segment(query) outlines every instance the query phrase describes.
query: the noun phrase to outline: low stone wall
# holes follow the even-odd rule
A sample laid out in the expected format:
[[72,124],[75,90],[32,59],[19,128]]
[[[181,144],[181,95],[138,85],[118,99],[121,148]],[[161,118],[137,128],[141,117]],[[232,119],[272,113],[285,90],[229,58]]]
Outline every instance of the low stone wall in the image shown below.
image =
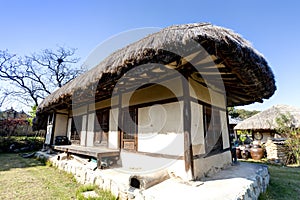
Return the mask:
[[269,174],[268,169],[267,167],[261,167],[255,172],[255,176],[248,179],[250,181],[247,187],[245,189],[244,187],[245,194],[243,194],[236,199],[258,199],[258,198],[261,192],[262,193],[266,192],[267,187],[269,183],[270,178]]
[[49,160],[52,164],[54,166],[61,170],[65,171],[74,175],[76,181],[82,184],[94,184],[103,190],[107,190],[111,191],[113,195],[122,199],[127,199],[128,182],[130,175],[123,174],[123,176],[121,176],[112,170],[108,169],[102,170],[96,168],[96,163],[88,162],[84,163],[79,161],[75,159],[68,159],[65,153],[55,155],[53,154],[49,154],[42,152],[37,152],[35,156],[39,159],[44,159]]
[[192,199],[198,196],[204,199],[246,199],[257,199],[261,192],[265,192],[269,182],[269,175],[267,166],[247,163],[240,163],[237,165],[231,166],[210,177],[207,177],[200,181],[196,181],[186,182],[181,179],[175,178],[168,179],[149,188],[144,190],[140,189],[130,188],[129,181],[131,174],[127,174],[113,169],[108,169],[102,170],[95,168],[95,163],[89,162],[86,160],[81,161],[75,157],[72,159],[68,159],[66,154],[51,155],[41,152],[36,154],[38,158],[50,160],[54,166],[69,173],[72,173],[78,182],[84,184],[94,184],[103,189],[111,191],[113,195],[125,200],[134,199],[144,200],[151,199],[176,199],[180,198],[187,199]]

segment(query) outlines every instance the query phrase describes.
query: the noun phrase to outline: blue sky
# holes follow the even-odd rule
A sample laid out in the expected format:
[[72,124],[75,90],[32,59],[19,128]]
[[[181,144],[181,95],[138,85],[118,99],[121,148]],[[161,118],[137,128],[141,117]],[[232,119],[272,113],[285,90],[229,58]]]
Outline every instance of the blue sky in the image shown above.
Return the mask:
[[198,22],[208,22],[234,30],[252,43],[254,47],[266,57],[275,75],[277,88],[275,95],[263,103],[257,103],[243,108],[263,110],[276,104],[288,104],[300,107],[300,94],[299,90],[300,82],[300,67],[297,61],[300,51],[300,40],[299,36],[300,26],[300,3],[296,1],[287,1],[290,3],[284,3],[280,1],[224,1],[187,1],[164,1],[160,0],[142,1],[119,1],[49,0],[0,0],[1,6],[0,17],[1,21],[0,42],[0,50],[7,49],[11,52],[21,55],[30,54],[46,48],[55,48],[60,45],[78,48],[77,54],[83,62],[92,50],[99,44],[112,36],[131,29],[147,27],[159,27],[163,28],[171,25]]

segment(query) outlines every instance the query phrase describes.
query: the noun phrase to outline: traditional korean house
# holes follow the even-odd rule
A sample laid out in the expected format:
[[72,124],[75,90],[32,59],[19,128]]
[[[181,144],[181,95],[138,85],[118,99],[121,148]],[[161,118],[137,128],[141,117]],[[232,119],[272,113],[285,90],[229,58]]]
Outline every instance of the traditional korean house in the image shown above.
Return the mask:
[[23,111],[23,110],[19,112],[13,109],[13,107],[2,112],[0,110],[0,135],[27,135],[30,131],[31,133],[31,127],[29,124],[28,119],[30,116]]
[[[167,168],[168,172],[185,180],[193,180],[205,175],[213,170],[220,169],[230,164],[231,160],[228,121],[226,107],[249,104],[262,101],[272,96],[276,88],[273,74],[264,57],[245,40],[231,30],[205,23],[172,26],[161,30],[115,52],[109,56],[92,69],[68,83],[48,96],[38,107],[38,116],[48,118],[46,143],[59,150],[67,150],[71,152],[96,157],[100,160],[117,154],[122,167],[138,172],[142,169],[149,170],[163,167]],[[59,146],[54,143],[56,136],[67,136],[73,145]]]
[[282,115],[288,115],[291,117],[292,121],[290,125],[291,127],[293,126],[296,128],[300,128],[300,108],[288,105],[275,105],[267,109],[248,118],[237,124],[234,128],[237,131],[245,131],[249,133],[249,135],[251,135],[253,140],[257,140],[261,142],[261,143],[265,143],[270,139],[274,138],[276,133],[276,129],[280,128],[276,121],[278,117],[279,119],[281,114]]

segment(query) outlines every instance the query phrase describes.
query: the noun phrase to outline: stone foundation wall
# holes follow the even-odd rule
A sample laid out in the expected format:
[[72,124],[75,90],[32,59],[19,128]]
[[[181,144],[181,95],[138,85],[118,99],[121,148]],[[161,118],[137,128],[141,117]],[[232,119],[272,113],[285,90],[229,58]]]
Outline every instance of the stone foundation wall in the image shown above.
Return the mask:
[[[39,151],[36,156],[41,159],[48,159],[53,165],[59,169],[73,174],[77,181],[82,184],[94,184],[102,189],[111,191],[112,194],[120,199],[125,200],[136,199],[140,200],[155,199],[161,199],[162,196],[166,195],[167,199],[173,199],[170,197],[174,196],[173,200],[182,195],[187,199],[192,199],[200,195],[204,197],[212,197],[215,195],[220,195],[213,199],[220,199],[220,197],[226,197],[226,199],[238,199],[243,200],[258,199],[260,193],[265,192],[269,182],[269,175],[267,167],[262,165],[256,165],[252,168],[250,163],[241,163],[238,165],[229,167],[212,176],[197,186],[192,186],[200,182],[188,182],[172,178],[151,187],[145,190],[139,189],[129,190],[129,179],[131,174],[122,173],[116,169],[109,169],[101,170],[96,168],[96,163],[84,161],[82,162],[75,157],[71,159],[68,159],[66,154],[51,155]],[[223,186],[216,190],[217,185]],[[173,185],[177,189],[174,191]],[[212,190],[218,192],[211,193]],[[186,191],[191,191],[187,193]]]
[[88,164],[79,162],[75,159],[67,159],[66,154],[53,155],[39,152],[35,155],[39,159],[44,159],[49,160],[52,164],[54,166],[61,170],[65,171],[74,175],[76,181],[82,184],[95,184],[100,188],[104,190],[110,190],[113,195],[122,199],[127,199],[127,196],[129,175],[124,174],[124,176],[116,176],[113,170],[108,169],[104,170],[96,169],[96,162],[95,165],[90,162]]
[[267,167],[261,167],[263,168],[260,168],[255,172],[255,176],[254,176],[248,179],[250,180],[249,184],[247,184],[247,187],[244,187],[244,195],[242,191],[242,194],[236,199],[243,200],[249,200],[258,199],[258,198],[261,192],[262,193],[266,192],[267,187],[269,183],[270,177]]
[[223,169],[227,168],[231,163],[232,162],[231,153],[230,151],[228,151],[218,154],[205,158],[195,159],[193,165],[194,163],[194,173],[197,178],[197,179],[201,179],[203,177],[211,176],[215,174]]

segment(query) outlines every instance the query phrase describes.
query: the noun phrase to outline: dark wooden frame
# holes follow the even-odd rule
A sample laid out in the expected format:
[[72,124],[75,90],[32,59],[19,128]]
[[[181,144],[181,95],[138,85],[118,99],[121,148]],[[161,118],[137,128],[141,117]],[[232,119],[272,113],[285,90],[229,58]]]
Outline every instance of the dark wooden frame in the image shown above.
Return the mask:
[[131,107],[124,108],[121,110],[122,114],[122,123],[121,138],[121,148],[124,149],[124,142],[134,142],[134,148],[132,149],[125,149],[128,150],[136,152],[138,151],[138,125],[136,126],[133,135],[134,138],[132,139],[124,139],[124,121],[124,112],[128,111],[130,113],[132,110],[135,114],[135,120],[134,118],[135,123],[138,123],[138,108],[140,107],[133,106],[129,106]]
[[[54,141],[55,126],[56,120],[56,113],[54,110],[52,113],[51,111],[52,119],[52,123],[50,124],[49,125],[52,125],[51,136],[50,141],[50,145],[53,145]],[[48,125],[48,124],[49,120],[48,118],[47,127]],[[49,116],[50,118],[50,115]]]
[[[106,147],[108,147],[109,141],[109,137],[110,121],[110,113],[111,107],[107,107],[99,109],[92,111],[95,112],[94,131],[93,129],[94,135],[93,142],[94,146],[102,146],[104,145],[100,143],[96,143],[95,139],[96,133],[96,120],[98,121],[98,117],[97,113],[99,112],[101,113],[108,112],[108,123],[107,127],[108,125],[107,136],[107,142]],[[100,127],[100,129],[102,129],[101,124],[98,122],[99,123]],[[103,132],[100,133],[103,134]]]
[[[72,120],[71,124],[71,128],[70,132],[71,130],[70,139],[71,143],[73,141],[78,141],[76,140],[72,140],[72,128],[74,122],[75,126],[76,127],[75,121],[74,121],[74,117],[81,117],[81,121],[80,119],[81,123],[82,123],[82,118],[84,115],[85,114],[81,114],[83,115],[71,116]],[[81,134],[80,136],[82,129],[82,124],[81,125],[81,129],[78,134],[79,134],[79,141],[78,139],[79,143],[77,144],[73,144],[76,145],[80,145],[81,141]],[[78,131],[77,129],[76,131]]]
[[[219,112],[220,120],[220,134],[218,138],[218,140],[211,151],[207,153],[207,151],[204,157],[207,157],[215,155],[222,152],[223,150],[223,137],[222,130],[221,117]],[[206,124],[207,124],[206,119],[205,107],[207,107],[207,105],[204,105],[203,108],[203,118],[204,130],[205,146],[206,151],[208,147],[207,141],[208,133],[207,135]],[[209,106],[212,112],[215,109],[217,109],[217,111],[220,111],[220,109],[216,107]],[[215,148],[220,146],[220,145],[217,145],[217,143],[221,143],[221,144],[221,148],[219,148],[215,149]],[[213,113],[210,114],[213,115]],[[220,139],[221,137],[221,141]]]

